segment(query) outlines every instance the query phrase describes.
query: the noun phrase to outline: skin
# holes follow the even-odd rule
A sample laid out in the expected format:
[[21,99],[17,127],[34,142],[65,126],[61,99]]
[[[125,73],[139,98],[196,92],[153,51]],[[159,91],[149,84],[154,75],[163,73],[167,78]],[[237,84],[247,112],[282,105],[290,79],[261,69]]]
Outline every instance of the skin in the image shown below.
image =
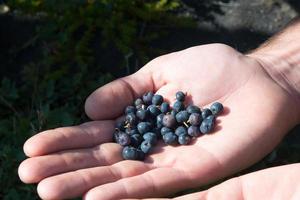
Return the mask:
[[[223,44],[210,44],[191,48],[159,57],[153,60],[136,73],[114,81],[98,89],[90,95],[86,101],[85,110],[87,114],[93,121],[77,126],[54,129],[39,133],[26,141],[24,151],[29,158],[21,163],[19,169],[19,175],[21,180],[26,183],[38,183],[38,194],[43,199],[61,199],[81,196],[85,199],[113,199],[158,197],[165,196],[174,192],[207,184],[241,170],[258,161],[271,151],[280,141],[285,134],[299,122],[299,101],[290,86],[284,87],[275,79],[266,68],[261,58],[252,54],[246,56]],[[141,96],[148,91],[153,91],[164,96],[167,101],[174,103],[174,96],[177,91],[183,91],[188,93],[186,103],[206,107],[217,100],[225,106],[223,114],[217,118],[217,126],[214,133],[197,138],[192,145],[174,147],[158,144],[155,148],[153,153],[146,158],[145,162],[122,160],[120,146],[111,142],[114,126],[114,120],[122,114],[126,106],[132,103],[134,99]],[[193,194],[184,199],[217,199],[224,194],[232,195],[232,199],[241,199],[245,197],[262,197],[279,188],[280,184],[287,184],[282,189],[287,189],[285,197],[296,191],[299,199],[299,165],[293,165],[254,173],[227,181],[207,191]],[[288,175],[290,182],[282,182],[282,171],[288,169]],[[252,189],[255,183],[259,189]],[[293,184],[298,186],[288,189]]]
[[[205,191],[190,194],[174,198],[174,200],[227,200],[229,196],[231,200],[250,199],[276,199],[281,200],[286,199],[291,200],[295,200],[299,199],[300,195],[300,187],[299,183],[300,175],[299,171],[300,169],[300,164],[293,164],[277,167],[271,168],[231,179],[213,187]],[[151,198],[143,200],[167,200],[167,198]]]

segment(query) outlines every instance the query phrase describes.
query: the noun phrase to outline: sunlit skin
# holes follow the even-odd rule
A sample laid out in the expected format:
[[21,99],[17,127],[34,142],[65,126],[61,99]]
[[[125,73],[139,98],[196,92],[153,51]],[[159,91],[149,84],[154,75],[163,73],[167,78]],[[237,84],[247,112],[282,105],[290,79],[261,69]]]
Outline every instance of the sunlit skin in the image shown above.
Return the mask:
[[[234,178],[224,182],[205,191],[199,192],[194,193],[174,198],[174,200],[224,200],[259,199],[294,200],[298,200],[300,197],[300,184],[299,186],[300,174],[299,172],[300,168],[300,164],[293,164],[277,167],[259,171],[239,177]],[[165,200],[168,198],[147,198],[146,200]],[[129,200],[133,200],[132,198]]]
[[[19,168],[19,176],[24,183],[38,183],[38,195],[44,199],[61,199],[82,196],[86,199],[109,199],[132,198],[161,197],[178,191],[203,185],[239,171],[258,161],[275,147],[286,133],[299,122],[299,105],[295,99],[275,81],[268,74],[257,59],[241,54],[228,46],[220,44],[211,44],[191,48],[159,57],[150,62],[134,74],[114,81],[98,89],[89,96],[86,102],[85,109],[87,114],[93,121],[77,126],[44,131],[30,138],[24,145],[24,151],[29,158],[22,162]],[[144,162],[136,161],[124,161],[121,157],[121,147],[117,144],[111,142],[114,126],[114,119],[118,117],[124,112],[124,108],[147,91],[153,91],[162,95],[171,103],[175,101],[174,96],[177,91],[187,92],[187,104],[192,103],[205,108],[215,101],[221,102],[225,108],[223,114],[217,119],[217,126],[213,133],[197,138],[192,145],[172,147],[160,143]],[[229,182],[224,182],[225,189]]]

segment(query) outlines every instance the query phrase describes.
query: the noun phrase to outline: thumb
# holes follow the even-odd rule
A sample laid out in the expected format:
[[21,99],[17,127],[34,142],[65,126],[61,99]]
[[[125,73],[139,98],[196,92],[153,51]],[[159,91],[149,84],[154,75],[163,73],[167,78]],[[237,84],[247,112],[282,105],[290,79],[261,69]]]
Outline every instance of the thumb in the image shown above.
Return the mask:
[[85,103],[85,112],[91,119],[96,120],[109,119],[113,119],[121,115],[127,105],[132,105],[133,100],[137,98],[147,91],[151,91],[155,92],[158,86],[154,83],[152,71],[148,68],[144,68],[133,74],[125,77],[120,78],[109,83],[99,88],[92,93],[87,99]]

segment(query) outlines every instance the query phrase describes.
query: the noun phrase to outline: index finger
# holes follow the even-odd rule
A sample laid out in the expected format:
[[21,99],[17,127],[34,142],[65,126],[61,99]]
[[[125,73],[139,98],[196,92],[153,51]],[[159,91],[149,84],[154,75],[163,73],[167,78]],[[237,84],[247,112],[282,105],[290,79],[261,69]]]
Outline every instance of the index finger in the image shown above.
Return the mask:
[[[159,69],[154,73],[152,61],[144,68],[131,75],[118,79],[107,84],[99,88],[92,93],[87,99],[85,105],[85,112],[91,119],[96,120],[109,119],[113,119],[121,115],[125,107],[132,104],[133,100],[141,96],[148,91],[152,91],[154,92],[163,85],[163,80],[161,77]],[[159,66],[156,63],[155,66]]]
[[30,157],[43,155],[59,151],[71,149],[83,148],[92,147],[99,144],[112,141],[114,129],[115,122],[111,120],[105,121],[97,121],[87,122],[83,124],[76,126],[60,128],[45,131],[37,134],[32,137],[26,141],[23,148],[26,155]]

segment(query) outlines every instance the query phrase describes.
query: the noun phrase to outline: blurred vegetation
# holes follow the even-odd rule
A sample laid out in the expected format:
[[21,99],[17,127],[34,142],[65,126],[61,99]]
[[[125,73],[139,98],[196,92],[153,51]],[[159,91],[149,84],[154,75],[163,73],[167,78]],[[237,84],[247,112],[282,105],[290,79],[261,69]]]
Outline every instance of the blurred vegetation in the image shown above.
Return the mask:
[[[22,151],[23,142],[32,135],[40,131],[51,128],[76,124],[86,120],[83,108],[84,101],[88,94],[98,87],[119,76],[125,75],[134,71],[154,56],[161,54],[165,50],[152,48],[150,42],[168,33],[168,28],[194,26],[190,18],[176,14],[182,5],[180,1],[174,0],[153,0],[149,1],[137,0],[76,0],[70,1],[48,0],[9,0],[5,3],[10,9],[9,15],[22,20],[28,20],[34,22],[34,28],[29,38],[6,50],[5,56],[0,57],[7,65],[2,70],[5,76],[1,78],[0,93],[0,184],[0,199],[36,199],[35,186],[29,186],[21,183],[17,176],[17,168],[19,164],[25,157]],[[13,73],[8,73],[17,61],[21,54],[25,54],[27,58]]]
[[[7,33],[1,39],[8,44],[6,49],[0,49],[0,71],[2,75],[0,82],[0,200],[19,199],[25,200],[38,198],[35,185],[26,185],[20,182],[17,175],[17,169],[20,162],[25,159],[22,147],[26,139],[38,132],[51,128],[77,124],[87,120],[83,108],[84,101],[88,94],[98,87],[118,77],[134,72],[152,58],[169,51],[165,49],[159,49],[152,44],[156,41],[171,34],[171,29],[194,28],[195,24],[191,16],[181,10],[185,5],[196,3],[203,14],[203,18],[208,20],[212,18],[210,11],[219,12],[215,5],[216,0],[190,1],[170,0],[74,0],[70,1],[48,0],[5,0],[7,7],[0,6],[0,18],[11,19],[5,23],[8,30],[0,30],[0,38],[2,32]],[[300,147],[295,141],[300,141],[299,136],[293,133],[290,140],[286,140],[265,159],[243,173],[245,173],[272,166],[300,161],[298,154]],[[9,23],[20,24],[19,28],[15,29],[10,27]]]

